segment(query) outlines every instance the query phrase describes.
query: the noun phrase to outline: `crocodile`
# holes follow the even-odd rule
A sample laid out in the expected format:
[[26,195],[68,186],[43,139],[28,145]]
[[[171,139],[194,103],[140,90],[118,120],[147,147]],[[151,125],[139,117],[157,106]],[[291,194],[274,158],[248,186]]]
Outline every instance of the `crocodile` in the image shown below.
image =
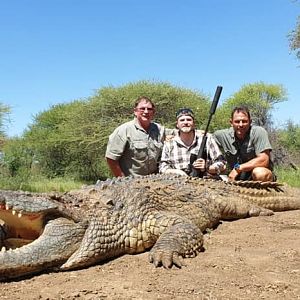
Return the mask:
[[300,189],[294,188],[274,182],[226,182],[169,175],[152,175],[138,178],[112,179],[69,192],[33,193],[22,191],[0,191],[0,280],[4,281],[31,276],[41,272],[66,271],[84,268],[113,259],[125,254],[137,254],[145,251],[149,251],[149,260],[156,267],[162,266],[166,268],[185,266],[184,258],[196,256],[199,252],[204,251],[203,234],[210,229],[215,229],[222,220],[231,220],[256,216],[268,216],[277,211],[300,209]]

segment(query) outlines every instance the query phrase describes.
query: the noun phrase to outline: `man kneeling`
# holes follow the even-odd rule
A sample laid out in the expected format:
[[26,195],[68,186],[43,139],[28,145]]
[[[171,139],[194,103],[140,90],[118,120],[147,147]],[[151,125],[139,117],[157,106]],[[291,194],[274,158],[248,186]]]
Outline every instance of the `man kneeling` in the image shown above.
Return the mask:
[[267,181],[275,181],[275,176],[272,172],[272,162],[270,158],[270,154],[272,147],[269,140],[267,131],[262,126],[255,126],[251,124],[251,117],[248,107],[242,106],[233,108],[230,121],[231,128],[219,130],[214,133],[214,137],[224,154],[230,170],[228,176],[230,180],[244,180]]

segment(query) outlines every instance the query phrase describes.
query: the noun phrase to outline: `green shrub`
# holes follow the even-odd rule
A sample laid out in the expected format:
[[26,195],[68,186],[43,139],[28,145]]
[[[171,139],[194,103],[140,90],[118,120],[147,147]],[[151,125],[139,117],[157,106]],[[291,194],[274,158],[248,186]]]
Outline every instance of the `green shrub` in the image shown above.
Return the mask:
[[291,186],[296,187],[300,187],[300,169],[296,170],[292,168],[283,168],[277,167],[275,170],[275,174],[276,172],[278,182],[282,182],[286,183]]
[[175,123],[175,111],[182,107],[191,107],[195,112],[198,124],[200,128],[206,122],[209,108],[209,99],[200,93],[161,82],[140,81],[136,83],[132,83],[119,87],[105,87],[98,90],[94,96],[81,100],[76,100],[70,103],[57,105],[37,115],[34,122],[25,133],[22,139],[15,141],[11,146],[9,141],[5,150],[5,156],[10,159],[8,165],[11,170],[11,176],[16,176],[21,168],[26,167],[31,173],[32,168],[42,176],[50,178],[68,176],[80,181],[95,181],[99,179],[105,179],[111,175],[105,160],[105,153],[108,137],[117,126],[133,118],[134,103],[139,96],[147,96],[153,100],[157,108],[156,121],[173,128]]

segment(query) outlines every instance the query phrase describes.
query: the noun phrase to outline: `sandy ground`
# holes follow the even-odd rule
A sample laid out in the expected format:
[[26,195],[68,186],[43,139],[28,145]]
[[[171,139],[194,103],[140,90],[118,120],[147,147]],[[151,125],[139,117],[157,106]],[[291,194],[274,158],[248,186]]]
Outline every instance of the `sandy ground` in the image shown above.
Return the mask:
[[195,258],[186,259],[186,266],[181,269],[174,268],[170,270],[155,267],[148,262],[148,253],[137,255],[127,255],[103,264],[77,271],[43,274],[19,281],[0,283],[0,299],[136,299],[280,299],[300,299],[300,211],[288,211],[290,212],[277,213],[273,216],[246,219],[222,223],[213,231],[205,235],[205,251],[201,253]]

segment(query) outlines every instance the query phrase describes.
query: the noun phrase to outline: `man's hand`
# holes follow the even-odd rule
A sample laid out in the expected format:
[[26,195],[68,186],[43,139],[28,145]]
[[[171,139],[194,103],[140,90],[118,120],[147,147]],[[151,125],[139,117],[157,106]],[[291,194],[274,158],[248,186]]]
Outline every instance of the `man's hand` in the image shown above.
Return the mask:
[[194,160],[193,167],[196,169],[201,170],[199,171],[204,172],[206,167],[206,161],[204,159],[200,158],[198,159],[195,161]]
[[174,137],[174,135],[166,135],[165,138],[165,140],[163,141],[167,142],[171,141]]

